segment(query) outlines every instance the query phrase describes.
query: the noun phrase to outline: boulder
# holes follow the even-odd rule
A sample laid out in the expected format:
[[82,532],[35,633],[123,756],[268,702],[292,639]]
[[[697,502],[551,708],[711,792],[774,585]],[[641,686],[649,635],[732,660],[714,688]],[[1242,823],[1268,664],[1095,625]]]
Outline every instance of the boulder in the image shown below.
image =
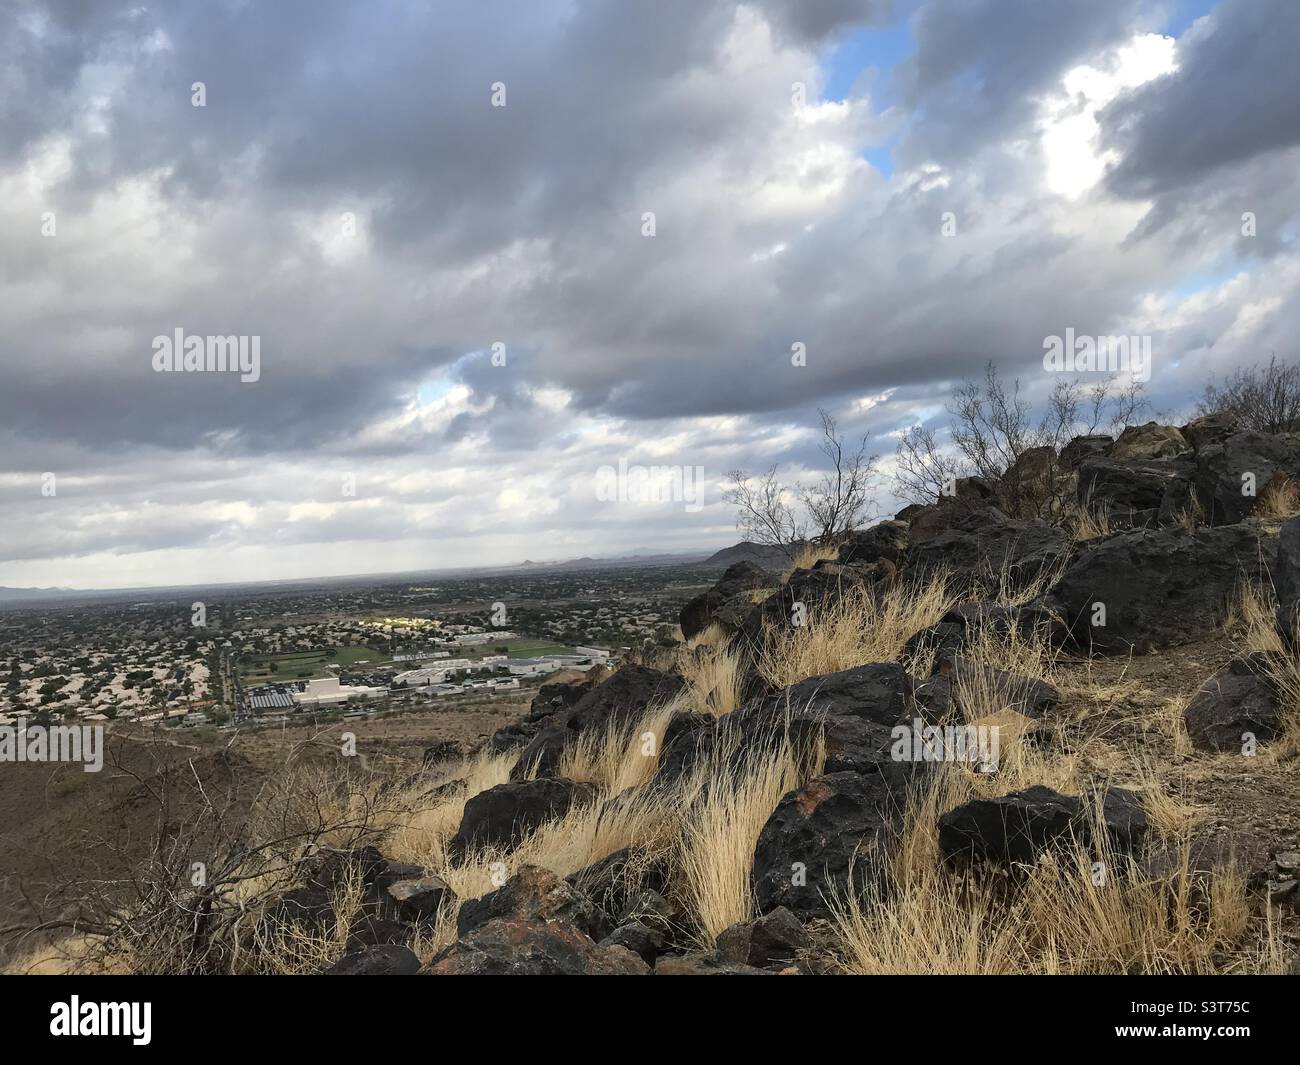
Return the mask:
[[664,863],[642,848],[628,847],[614,852],[597,862],[567,877],[568,885],[591,901],[612,925],[620,922],[629,912],[629,908],[643,891],[658,893],[667,890],[668,873]]
[[653,965],[658,954],[664,950],[666,942],[662,932],[639,921],[631,921],[616,928],[611,934],[600,941],[600,947],[613,946],[622,947],[637,955],[648,965]]
[[765,968],[775,965],[784,966],[794,962],[798,953],[811,947],[812,941],[799,920],[787,908],[779,907],[753,920],[732,925],[719,935],[717,941],[717,955],[725,963]]
[[783,906],[802,920],[830,915],[826,899],[836,890],[842,898],[852,889],[860,890],[869,882],[879,882],[889,833],[905,802],[905,792],[892,785],[887,775],[844,772],[823,775],[783,797],[763,828],[756,845],[751,880],[760,912],[767,913]]
[[400,880],[388,885],[386,891],[393,902],[398,918],[411,923],[431,923],[436,920],[441,909],[454,901],[455,895],[441,878],[434,876],[424,876],[417,878]]
[[562,817],[574,804],[589,801],[595,797],[595,786],[561,779],[540,778],[535,780],[501,784],[475,795],[466,802],[460,826],[449,846],[449,854],[460,856],[473,847],[512,847],[545,822]]
[[[557,773],[565,750],[586,729],[594,727],[603,730],[609,722],[630,727],[651,705],[669,700],[680,691],[684,683],[679,675],[634,664],[625,666],[603,681],[575,693],[571,691],[552,691],[544,706],[552,706],[558,701],[570,700],[568,704],[524,725],[527,733],[520,756],[510,775],[511,783],[525,782],[529,777],[553,776]],[[538,710],[536,699],[531,718]]]
[[1136,526],[1151,525],[1161,520],[1175,520],[1180,504],[1190,500],[1195,466],[1188,460],[1153,460],[1120,462],[1111,457],[1088,458],[1080,465],[1077,486],[1077,498],[1080,503],[1120,524]]
[[901,665],[893,662],[867,664],[835,673],[811,677],[749,703],[742,709],[746,711],[774,711],[787,709],[803,716],[852,716],[887,725],[893,725],[905,716],[911,679]]
[[676,674],[639,665],[625,665],[611,676],[588,691],[575,703],[569,713],[568,726],[580,732],[592,726],[604,728],[608,721],[630,726],[651,706],[668,702],[684,687],[684,681]]
[[414,975],[420,970],[419,957],[407,946],[389,944],[370,947],[344,954],[339,960],[324,970],[324,974],[333,975]]
[[1078,645],[1105,653],[1146,650],[1192,640],[1215,631],[1240,580],[1268,572],[1276,556],[1276,541],[1248,524],[1189,530],[1179,527],[1125,531],[1086,542],[1039,605],[1060,617]]
[[1221,443],[1241,429],[1236,415],[1226,412],[1220,412],[1199,417],[1181,428],[1182,434],[1197,452],[1208,446]]
[[909,539],[907,523],[898,521],[884,521],[868,529],[850,533],[839,547],[837,561],[842,564],[869,564],[883,559],[896,566],[900,564],[908,546]]
[[1267,656],[1256,653],[1230,661],[1227,667],[1209,679],[1190,700],[1184,711],[1184,721],[1188,735],[1195,747],[1202,750],[1240,752],[1249,735],[1259,742],[1267,742],[1281,733],[1282,721],[1277,686],[1270,675],[1270,665]]
[[683,636],[687,640],[705,631],[713,621],[716,610],[728,601],[757,589],[776,586],[777,579],[751,561],[742,561],[729,566],[718,581],[711,589],[692,599],[682,608],[679,620]]
[[997,577],[1005,568],[1013,587],[1027,587],[1042,574],[1058,564],[1070,545],[1068,534],[1062,529],[1037,520],[1010,520],[993,507],[965,511],[954,519],[947,528],[932,538],[910,549],[907,558],[907,572],[922,576],[943,570],[970,577]]
[[[980,858],[997,863],[1032,863],[1045,847],[1077,841],[1086,845],[1092,838],[1094,813],[1082,799],[1061,794],[1045,786],[1038,785],[997,798],[972,800],[946,813],[939,819],[939,846],[946,859]],[[1101,818],[1116,850],[1129,851],[1140,845],[1148,826],[1145,812],[1136,794],[1122,789],[1108,789],[1101,797]]]
[[737,770],[745,760],[758,759],[787,739],[798,757],[810,757],[817,743],[824,746],[826,772],[886,773],[897,787],[907,785],[917,768],[911,763],[898,763],[891,758],[891,726],[903,721],[911,710],[912,679],[899,663],[875,663],[832,674],[809,678],[780,691],[752,699],[731,714],[715,721],[692,714],[673,719],[664,735],[663,750],[655,780],[658,786],[672,786],[715,750],[731,751]]
[[1060,693],[1054,686],[1040,679],[1017,675],[957,656],[939,659],[937,672],[914,689],[914,700],[924,719],[931,723],[968,719],[1011,710],[1035,720],[1060,703]]
[[492,920],[442,950],[420,971],[422,975],[647,975],[651,971],[644,961],[626,947],[614,944],[600,945],[572,925],[558,921],[515,919]]
[[1175,427],[1161,425],[1153,421],[1139,426],[1130,426],[1125,428],[1110,450],[1110,457],[1121,462],[1142,462],[1159,459],[1175,459],[1191,454],[1192,446],[1182,432]]
[[1199,447],[1196,453],[1195,484],[1198,498],[1206,519],[1212,525],[1227,525],[1242,521],[1253,509],[1266,486],[1278,475],[1300,484],[1300,439],[1290,434],[1270,435],[1248,430],[1230,435],[1219,442]]
[[1279,626],[1284,637],[1294,637],[1296,606],[1300,599],[1300,518],[1288,518],[1278,530],[1278,559],[1277,570],[1274,574],[1274,583],[1278,596],[1278,615],[1283,624]]
[[943,660],[961,653],[970,639],[985,632],[1000,640],[1016,631],[1032,629],[1037,616],[1022,608],[1008,608],[991,601],[971,600],[957,604],[947,611],[939,622],[910,636],[899,659],[914,669],[914,664],[927,654],[931,655],[930,672],[937,673]]
[[481,926],[494,921],[509,920],[565,923],[597,939],[607,933],[610,926],[592,900],[552,872],[535,866],[526,865],[519,868],[503,886],[477,899],[463,901],[457,916],[457,932],[462,939]]
[[1091,457],[1106,456],[1114,442],[1112,437],[1105,435],[1083,435],[1075,437],[1061,450],[1059,458],[1060,465],[1067,470],[1077,470],[1084,460]]

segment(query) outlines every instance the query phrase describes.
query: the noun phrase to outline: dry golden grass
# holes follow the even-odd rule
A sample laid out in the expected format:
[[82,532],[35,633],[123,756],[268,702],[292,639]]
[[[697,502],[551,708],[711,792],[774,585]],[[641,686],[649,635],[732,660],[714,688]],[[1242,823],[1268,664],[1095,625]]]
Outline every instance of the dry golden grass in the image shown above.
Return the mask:
[[[447,848],[463,817],[465,803],[474,796],[509,780],[510,773],[518,759],[518,751],[496,754],[483,751],[471,757],[445,767],[433,779],[411,783],[397,798],[397,805],[403,812],[387,826],[385,842],[386,852],[395,861],[416,864],[433,871],[448,865]],[[430,792],[441,786],[447,787],[446,794],[431,797]],[[464,787],[455,787],[455,781],[463,781]]]
[[1271,480],[1265,487],[1252,511],[1257,516],[1265,520],[1283,520],[1300,515],[1300,489],[1289,478],[1278,476]]
[[716,717],[722,717],[738,708],[742,701],[744,654],[738,645],[728,642],[719,642],[704,650],[682,649],[677,660],[677,669],[685,682],[685,689],[673,705],[676,710],[690,710]]
[[741,757],[739,733],[730,733],[728,742],[717,744],[694,771],[682,789],[684,809],[680,828],[678,860],[685,902],[693,918],[701,946],[710,947],[725,928],[756,916],[750,878],[757,839],[780,799],[819,771],[825,756],[819,751],[804,759],[793,749],[788,736],[776,737],[769,749]]
[[589,729],[567,748],[561,760],[557,775],[575,781],[595,784],[612,795],[646,782],[655,770],[664,732],[674,713],[679,712],[680,704],[675,700],[660,706],[652,707],[629,727],[611,721],[604,730]]
[[1072,845],[1009,877],[959,877],[943,867],[937,846],[939,816],[979,793],[1000,794],[1036,783],[1078,793],[1078,764],[1023,750],[1006,758],[996,776],[982,775],[963,765],[943,765],[936,785],[910,809],[889,869],[893,889],[882,890],[873,869],[865,868],[856,877],[857,890],[836,893],[830,900],[838,955],[847,971],[863,974],[992,974],[1203,973],[1223,971],[1225,955],[1242,971],[1280,971],[1280,952],[1270,931],[1264,945],[1246,943],[1250,915],[1242,875],[1230,866],[1212,876],[1207,914],[1193,903],[1189,836],[1176,834],[1186,826],[1185,810],[1164,795],[1153,776],[1137,782],[1155,826],[1180,857],[1182,869],[1172,878],[1145,874],[1138,861],[1114,851],[1104,831],[1094,831],[1094,846]]
[[769,634],[758,666],[762,674],[774,687],[786,687],[809,677],[832,673],[869,663],[897,660],[909,638],[922,629],[936,623],[955,601],[943,573],[923,583],[899,582],[877,595],[868,590],[853,590],[828,609],[810,617],[807,625]]
[[[686,651],[693,651],[700,647],[713,648],[725,642],[727,638],[727,633],[721,626],[712,622],[706,629],[684,642],[683,646]],[[680,638],[680,627],[677,632]]]
[[72,975],[89,973],[102,975],[129,974],[132,967],[124,957],[114,957],[112,966],[107,966],[101,951],[101,944],[96,938],[77,934],[53,942],[31,945],[9,961],[0,971],[0,975]]
[[1090,497],[1081,504],[1077,503],[1072,506],[1066,516],[1066,523],[1070,529],[1075,542],[1082,542],[1110,535],[1118,529],[1118,525],[1112,520],[1107,507],[1093,505]]
[[791,564],[783,573],[783,580],[787,580],[797,569],[810,569],[819,561],[838,559],[839,547],[831,544],[805,543],[797,552]]
[[1237,641],[1244,652],[1261,652],[1267,655],[1268,674],[1278,692],[1283,734],[1270,752],[1277,759],[1287,759],[1300,755],[1300,659],[1288,650],[1285,642],[1277,630],[1276,617],[1276,600],[1270,589],[1253,582],[1241,585],[1225,622],[1226,629]]

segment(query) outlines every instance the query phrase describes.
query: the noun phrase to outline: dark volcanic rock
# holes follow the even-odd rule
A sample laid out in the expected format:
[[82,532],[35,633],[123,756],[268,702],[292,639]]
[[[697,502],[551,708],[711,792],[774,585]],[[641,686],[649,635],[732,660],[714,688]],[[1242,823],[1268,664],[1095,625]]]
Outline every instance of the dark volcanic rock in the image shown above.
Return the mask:
[[347,850],[324,848],[304,866],[304,884],[284,892],[268,905],[261,919],[269,934],[287,926],[293,926],[325,939],[333,934],[336,926],[335,903],[345,885],[359,883],[361,894],[360,909],[349,919],[354,941],[360,944],[387,942],[396,934],[402,942],[411,935],[411,929],[404,929],[398,934],[392,925],[397,911],[386,889],[397,880],[423,875],[422,868],[389,862],[373,845]]
[[812,941],[799,920],[787,909],[779,907],[754,920],[730,926],[719,935],[717,942],[717,953],[722,962],[763,968],[775,965],[788,965],[794,961],[798,952],[811,946]]
[[1285,640],[1295,645],[1296,623],[1300,618],[1300,574],[1300,518],[1287,518],[1278,532],[1278,565],[1274,577],[1274,584],[1277,588],[1278,600],[1278,631]]
[[[946,858],[981,858],[996,862],[1032,862],[1045,847],[1074,840],[1085,843],[1092,837],[1093,816],[1081,798],[1066,796],[1040,785],[997,798],[972,800],[941,816],[939,823],[939,845]],[[1128,851],[1139,845],[1147,830],[1146,815],[1136,795],[1121,789],[1109,789],[1102,798],[1102,819],[1115,847]]]
[[1079,502],[1119,523],[1137,526],[1155,524],[1163,515],[1171,519],[1177,515],[1178,502],[1190,500],[1194,466],[1190,460],[1154,460],[1121,462],[1111,458],[1090,458],[1083,462],[1079,470],[1077,493]]
[[498,785],[474,796],[466,802],[461,823],[449,846],[450,853],[459,856],[472,847],[501,846],[508,847],[516,845],[529,833],[545,822],[563,816],[573,804],[591,800],[595,794],[594,786],[564,780],[541,778],[534,780]]
[[1240,430],[1239,422],[1235,415],[1225,412],[1201,416],[1182,428],[1182,434],[1191,444],[1194,450],[1198,452],[1208,446],[1221,443]]
[[1065,470],[1076,470],[1084,460],[1093,457],[1106,456],[1114,442],[1110,436],[1102,435],[1084,435],[1073,438],[1061,451],[1058,461]]
[[624,725],[630,724],[640,717],[651,704],[667,702],[680,691],[684,684],[682,678],[675,674],[639,665],[626,665],[582,696],[573,706],[569,718],[569,727],[581,731],[594,725],[602,728],[611,721]]
[[1152,460],[1175,459],[1189,455],[1193,451],[1190,442],[1178,428],[1153,422],[1126,427],[1110,449],[1110,457],[1122,462],[1148,462]]
[[420,961],[416,954],[405,945],[382,945],[366,948],[346,954],[323,972],[329,975],[411,975],[417,973],[420,967]]
[[910,679],[900,663],[887,662],[868,664],[831,674],[811,677],[752,702],[741,709],[749,711],[771,711],[788,709],[803,716],[853,716],[881,724],[894,725],[906,715]]
[[442,907],[454,901],[454,893],[440,877],[428,876],[397,881],[387,886],[387,893],[394,903],[397,915],[401,920],[414,923],[435,921]]
[[907,640],[899,659],[911,669],[919,671],[921,659],[928,654],[933,654],[932,671],[937,671],[941,659],[961,652],[966,645],[967,628],[964,624],[942,621],[917,632]]
[[1249,736],[1260,742],[1270,741],[1280,732],[1282,724],[1277,687],[1271,678],[1267,656],[1254,654],[1231,661],[1228,667],[1208,680],[1186,706],[1184,716],[1187,732],[1195,748],[1213,751],[1240,751]]
[[1267,485],[1278,475],[1300,484],[1300,441],[1293,435],[1271,435],[1250,431],[1234,433],[1219,442],[1206,445],[1197,449],[1195,482],[1199,500],[1207,520],[1213,525],[1225,525],[1240,522],[1251,512]]
[[706,630],[713,621],[715,612],[725,603],[750,591],[776,586],[777,579],[752,562],[740,561],[728,567],[720,579],[712,588],[691,600],[683,607],[679,619],[683,637],[688,640]]
[[642,891],[647,890],[657,893],[666,891],[668,876],[664,864],[639,848],[629,847],[615,852],[567,878],[569,885],[589,899],[605,916],[611,925],[617,923],[628,913],[629,907]]
[[1038,718],[1060,703],[1060,693],[1055,687],[1039,679],[1016,675],[956,656],[939,659],[937,674],[915,687],[914,698],[924,720],[935,724],[955,717],[973,718],[1011,709],[1030,718]]
[[861,563],[871,563],[884,559],[897,566],[901,563],[909,542],[907,523],[896,521],[885,521],[865,530],[850,533],[838,550],[837,561],[842,564]]
[[907,558],[907,572],[923,575],[946,569],[957,574],[995,576],[1005,568],[1013,586],[1027,586],[1043,572],[1057,564],[1069,546],[1069,535],[1062,529],[1037,520],[1014,521],[993,508],[980,508],[962,513],[942,532],[925,542],[910,549]]
[[825,897],[836,889],[843,897],[850,889],[850,869],[853,865],[853,887],[858,890],[877,877],[871,856],[887,845],[890,829],[905,800],[905,791],[893,785],[887,775],[844,772],[817,777],[802,788],[784,796],[762,830],[755,849],[752,883],[761,913],[784,907],[802,919],[829,915]]
[[667,786],[679,780],[713,751],[730,750],[738,768],[743,759],[756,759],[788,740],[798,757],[810,756],[816,743],[825,742],[825,772],[853,771],[888,774],[896,785],[905,784],[916,770],[915,764],[895,762],[891,757],[891,726],[903,721],[911,710],[912,679],[899,663],[874,663],[837,673],[809,678],[785,689],[754,699],[716,722],[697,715],[680,715],[671,722],[664,738],[664,750],[655,780],[658,785]]
[[482,925],[501,919],[566,923],[593,937],[599,937],[609,930],[607,923],[592,901],[554,873],[536,866],[522,866],[503,886],[477,899],[469,899],[462,903],[457,918],[457,933],[462,939]]
[[[566,706],[522,727],[529,731],[524,748],[511,774],[511,782],[522,782],[531,776],[552,776],[557,772],[565,749],[588,727],[604,728],[608,722],[629,727],[652,704],[669,701],[685,683],[675,674],[639,665],[626,665],[603,681],[582,691]],[[557,699],[571,699],[571,693],[555,691],[545,705],[551,705]]]
[[636,954],[621,945],[600,945],[572,925],[550,920],[500,919],[488,923],[439,952],[420,974],[425,975],[648,975],[651,969]]
[[638,921],[631,921],[618,927],[611,934],[600,941],[600,946],[619,946],[632,952],[649,965],[653,965],[658,954],[664,950],[665,938],[662,932]]
[[1041,604],[1062,617],[1079,646],[1105,652],[1122,652],[1134,647],[1144,650],[1186,642],[1215,630],[1240,581],[1267,571],[1276,552],[1276,542],[1251,525],[1237,525],[1189,530],[1180,527],[1126,531],[1086,542]]

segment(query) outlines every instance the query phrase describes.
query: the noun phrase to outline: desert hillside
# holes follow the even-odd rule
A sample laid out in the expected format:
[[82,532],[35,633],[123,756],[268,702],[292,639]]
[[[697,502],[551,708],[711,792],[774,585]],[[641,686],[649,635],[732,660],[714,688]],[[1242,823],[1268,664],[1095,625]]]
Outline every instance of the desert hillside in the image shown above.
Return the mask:
[[41,926],[27,932],[10,971],[471,974],[1280,973],[1300,965],[1300,669],[1295,626],[1300,576],[1300,435],[1251,432],[1218,414],[1178,427],[1149,424],[1027,455],[998,483],[963,477],[937,501],[827,543],[806,545],[782,572],[739,560],[681,611],[679,638],[637,652],[612,671],[542,685],[525,713],[475,745],[452,739],[417,753],[398,744],[371,758],[348,757],[328,735],[250,793],[228,759],[198,780],[173,771],[147,780],[131,801],[164,809],[184,792],[125,880],[74,878],[47,899]]

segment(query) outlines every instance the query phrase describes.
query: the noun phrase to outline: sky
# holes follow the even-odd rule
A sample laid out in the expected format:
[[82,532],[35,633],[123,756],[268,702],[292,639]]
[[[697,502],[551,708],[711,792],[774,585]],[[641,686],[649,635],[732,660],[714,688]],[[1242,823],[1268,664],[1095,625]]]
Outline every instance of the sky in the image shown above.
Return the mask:
[[[723,492],[728,471],[778,468],[791,481],[816,475],[818,409],[880,457],[879,513],[897,508],[888,477],[899,435],[918,423],[946,432],[948,395],[990,360],[1039,400],[1061,379],[1043,364],[1047,336],[1149,336],[1153,354],[1146,394],[1160,416],[1184,418],[1209,379],[1270,357],[1293,359],[1300,316],[1300,5],[1291,0],[898,0],[414,2],[0,2],[0,585],[98,588],[312,577],[723,547],[739,538]],[[258,350],[257,373],[159,368],[160,340],[241,336]]]

